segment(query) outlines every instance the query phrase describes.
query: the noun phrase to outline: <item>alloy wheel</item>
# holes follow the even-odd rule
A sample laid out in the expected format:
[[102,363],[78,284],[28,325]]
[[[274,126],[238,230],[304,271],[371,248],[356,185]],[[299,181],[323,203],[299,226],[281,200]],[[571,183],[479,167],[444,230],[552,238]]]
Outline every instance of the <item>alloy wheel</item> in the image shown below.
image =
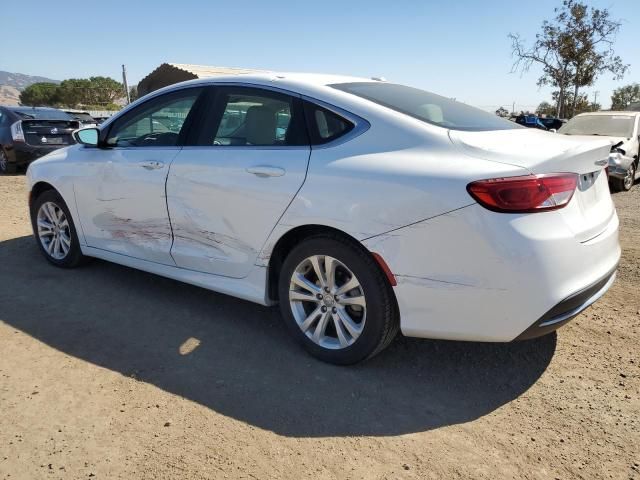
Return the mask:
[[5,172],[7,171],[8,164],[8,160],[6,156],[6,155],[2,149],[0,149],[0,172],[4,173]]
[[631,189],[635,180],[635,165],[632,163],[627,171],[625,176],[623,180],[624,184],[624,189],[627,190]]
[[303,260],[295,269],[290,280],[289,295],[290,307],[296,322],[303,333],[316,344],[326,349],[344,349],[354,344],[363,331],[365,325],[367,309],[363,288],[354,273],[343,263],[333,257],[322,255],[314,255]]
[[37,230],[39,240],[44,249],[50,257],[56,260],[62,260],[67,256],[71,247],[71,234],[69,222],[64,212],[59,206],[52,202],[45,202],[40,207],[37,214]]

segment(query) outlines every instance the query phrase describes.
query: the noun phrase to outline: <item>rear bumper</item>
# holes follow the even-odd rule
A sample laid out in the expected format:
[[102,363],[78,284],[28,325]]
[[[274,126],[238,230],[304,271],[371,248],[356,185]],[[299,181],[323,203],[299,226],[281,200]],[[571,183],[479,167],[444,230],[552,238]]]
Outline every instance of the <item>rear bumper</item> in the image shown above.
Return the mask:
[[[618,220],[615,210],[601,232],[587,241],[578,239],[563,216],[562,210],[535,214],[511,215],[491,212],[476,204],[451,213],[363,241],[366,247],[382,256],[396,277],[397,285],[394,290],[400,311],[402,333],[407,336],[456,340],[507,342],[523,336],[530,328],[542,335],[546,332],[532,327],[554,319],[557,324],[544,324],[555,329],[598,298],[609,286],[620,257],[618,237]],[[595,294],[591,288],[606,278],[607,282]],[[572,307],[571,299],[583,302]],[[577,297],[585,291],[588,298]]]
[[68,145],[50,146],[34,146],[23,143],[15,143],[12,147],[7,149],[8,158],[10,162],[14,163],[20,167],[27,166],[32,162],[60,148],[67,146]]
[[575,293],[564,300],[551,309],[530,327],[517,337],[516,340],[525,340],[540,337],[556,330],[570,321],[583,311],[594,303],[605,294],[615,281],[616,275],[616,271],[614,270],[594,284]]

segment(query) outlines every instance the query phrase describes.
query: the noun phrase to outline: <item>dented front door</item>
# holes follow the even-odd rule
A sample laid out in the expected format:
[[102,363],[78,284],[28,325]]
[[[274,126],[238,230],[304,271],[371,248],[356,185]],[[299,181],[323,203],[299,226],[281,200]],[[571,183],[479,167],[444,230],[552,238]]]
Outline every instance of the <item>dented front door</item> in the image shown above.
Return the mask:
[[172,236],[166,205],[165,183],[170,164],[180,150],[180,147],[139,148],[88,149],[84,157],[88,160],[87,171],[88,175],[75,185],[76,198],[82,227],[87,244],[92,247],[162,264],[175,265],[170,253]]
[[170,265],[176,265],[171,256],[172,233],[167,209],[165,185],[171,163],[180,151],[184,136],[188,133],[191,119],[204,90],[197,85],[155,96],[133,108],[115,120],[105,133],[104,148],[83,148],[84,173],[74,185],[77,205],[85,238],[88,246],[140,259]]

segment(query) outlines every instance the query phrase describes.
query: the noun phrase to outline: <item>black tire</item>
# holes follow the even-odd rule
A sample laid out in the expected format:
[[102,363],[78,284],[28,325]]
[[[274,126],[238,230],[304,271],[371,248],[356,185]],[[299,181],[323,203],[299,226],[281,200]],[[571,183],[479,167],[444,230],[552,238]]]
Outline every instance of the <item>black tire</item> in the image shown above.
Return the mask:
[[[353,364],[374,356],[388,346],[395,337],[399,328],[399,316],[397,304],[391,287],[385,275],[370,253],[353,241],[339,235],[329,233],[312,236],[302,242],[291,251],[284,261],[279,278],[279,295],[281,312],[288,327],[293,335],[309,353],[321,360],[332,364],[345,365]],[[351,345],[343,348],[332,349],[323,347],[312,340],[301,330],[295,318],[289,299],[289,294],[292,276],[300,264],[314,255],[333,257],[349,269],[357,278],[366,302],[366,319],[360,334]]]
[[0,146],[0,174],[13,174],[17,172],[17,167],[15,163],[9,162],[8,156],[4,150]]
[[[53,190],[46,190],[33,200],[30,213],[34,237],[40,251],[49,262],[56,266],[64,268],[72,268],[78,266],[84,262],[86,258],[82,253],[75,226],[72,217],[66,204],[57,191]],[[70,239],[70,244],[67,254],[62,258],[55,258],[48,252],[40,238],[38,232],[37,217],[41,207],[47,202],[52,203],[63,212],[68,223],[68,236]]]
[[618,192],[627,191],[631,190],[635,182],[636,162],[634,161],[629,168],[628,173],[632,181],[625,181],[625,179],[615,178],[611,179],[612,186],[614,190]]

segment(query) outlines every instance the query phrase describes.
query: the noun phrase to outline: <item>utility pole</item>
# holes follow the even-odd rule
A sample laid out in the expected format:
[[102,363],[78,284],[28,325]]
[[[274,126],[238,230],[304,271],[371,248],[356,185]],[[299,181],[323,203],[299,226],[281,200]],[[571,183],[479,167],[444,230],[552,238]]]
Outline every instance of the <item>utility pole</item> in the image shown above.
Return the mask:
[[511,113],[514,114],[515,114],[515,101],[513,101],[512,106],[512,108]]
[[594,98],[592,108],[593,111],[595,111],[597,102],[597,97],[599,93],[599,91],[594,91]]
[[128,86],[126,74],[126,69],[124,63],[122,66],[122,71],[123,83],[125,91],[125,96],[127,100],[127,105],[131,103],[129,88]]

